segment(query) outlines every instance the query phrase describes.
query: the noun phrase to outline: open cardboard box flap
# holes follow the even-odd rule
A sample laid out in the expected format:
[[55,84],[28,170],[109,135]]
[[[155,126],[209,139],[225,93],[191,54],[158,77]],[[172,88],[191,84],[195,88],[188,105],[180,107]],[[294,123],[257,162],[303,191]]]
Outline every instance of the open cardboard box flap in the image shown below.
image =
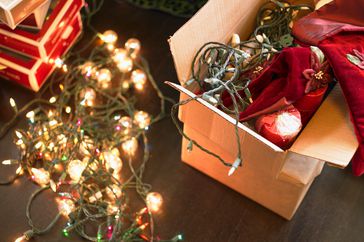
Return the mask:
[[[167,83],[173,87],[193,98],[194,94],[182,86],[188,80],[191,75],[191,64],[195,55],[201,46],[208,42],[217,41],[215,42],[227,43],[230,39],[233,33],[238,33],[242,39],[248,38],[254,27],[257,13],[264,0],[230,0],[228,4],[224,1],[216,0],[210,0],[205,4],[211,6],[202,8],[199,12],[176,32],[169,40],[169,42],[180,84]],[[349,111],[339,85],[336,85],[309,123],[305,128],[289,151],[325,161],[331,164],[342,168],[347,166],[358,147],[358,143],[355,136],[349,116]],[[284,152],[284,151],[249,128],[239,123],[239,128],[245,131],[259,140],[272,149],[277,152]],[[234,119],[217,108],[202,99],[196,100],[229,122],[235,123]],[[309,0],[304,1],[290,1],[297,3],[313,3]]]
[[339,84],[337,84],[312,118],[308,124],[303,130],[292,146],[289,151],[320,159],[326,161],[331,165],[343,168],[347,166],[353,156],[359,145],[354,132],[352,124],[350,120],[350,114],[346,102]]
[[[170,48],[172,53],[178,78],[181,84],[185,83],[191,75],[191,65],[194,56],[202,45],[208,42],[217,41],[215,42],[227,43],[230,39],[233,33],[238,33],[242,39],[248,38],[252,31],[255,23],[255,17],[264,0],[246,0],[242,1],[236,0],[223,1],[219,0],[210,0],[205,4],[211,6],[202,8],[169,39]],[[227,18],[223,16],[230,16]]]

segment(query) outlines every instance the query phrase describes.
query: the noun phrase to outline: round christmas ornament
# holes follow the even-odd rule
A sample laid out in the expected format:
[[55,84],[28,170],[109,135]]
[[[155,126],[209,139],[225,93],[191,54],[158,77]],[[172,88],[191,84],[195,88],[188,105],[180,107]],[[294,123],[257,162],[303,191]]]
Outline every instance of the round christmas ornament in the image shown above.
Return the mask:
[[289,148],[300,131],[302,127],[301,117],[300,113],[297,109],[290,105],[289,107],[280,111],[270,114],[260,116],[255,123],[255,127],[258,133],[264,137],[284,150]]

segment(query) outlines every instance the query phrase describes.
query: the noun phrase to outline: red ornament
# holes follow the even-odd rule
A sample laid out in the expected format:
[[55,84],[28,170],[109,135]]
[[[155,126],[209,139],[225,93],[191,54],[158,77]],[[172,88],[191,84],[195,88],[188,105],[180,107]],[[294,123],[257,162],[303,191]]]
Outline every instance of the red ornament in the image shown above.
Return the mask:
[[299,111],[291,105],[287,108],[283,110],[270,114],[260,116],[257,120],[255,124],[256,129],[258,133],[270,141],[278,146],[283,149],[288,149],[293,142],[295,138],[300,131],[302,127],[301,116]]

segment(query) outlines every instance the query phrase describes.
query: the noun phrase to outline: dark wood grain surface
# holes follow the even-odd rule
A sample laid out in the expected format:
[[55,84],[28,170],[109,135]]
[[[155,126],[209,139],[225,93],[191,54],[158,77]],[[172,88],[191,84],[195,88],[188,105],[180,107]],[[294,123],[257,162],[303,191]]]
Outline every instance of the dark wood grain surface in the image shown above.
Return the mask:
[[[300,241],[355,242],[364,241],[364,178],[353,177],[349,168],[342,170],[326,166],[322,174],[317,178],[293,220],[288,222],[268,210],[231,190],[181,162],[180,157],[181,138],[178,134],[170,119],[166,119],[152,127],[149,135],[152,147],[152,156],[146,171],[145,180],[153,185],[155,191],[159,191],[163,196],[165,201],[162,213],[156,217],[156,229],[162,238],[169,238],[181,231],[185,236],[185,241],[199,242],[204,241],[230,242],[242,241],[282,241],[293,242]],[[155,11],[146,11],[127,4],[107,0],[101,10],[92,21],[95,28],[102,32],[107,29],[112,29],[119,33],[122,42],[131,37],[138,37],[142,42],[144,56],[149,60],[153,74],[165,94],[177,100],[179,94],[162,83],[167,80],[176,82],[177,80],[168,46],[167,40],[186,20]],[[30,195],[37,187],[23,176],[11,186],[0,186],[0,242],[12,241],[28,229],[25,213],[26,204]],[[8,102],[10,97],[14,97],[20,106],[33,98],[33,93],[6,81],[0,79],[0,125],[4,124],[12,115]],[[32,213],[37,224],[45,226],[56,213],[53,195],[46,193],[37,199]],[[47,234],[32,241],[54,242],[59,241],[84,241],[74,235],[68,239],[62,236],[60,231],[66,220],[62,220]],[[10,131],[0,142],[0,160],[17,157],[17,151],[12,142]],[[155,109],[157,105],[157,98],[145,97],[148,108]],[[1,180],[12,172],[2,166],[0,170]],[[26,121],[19,120],[16,127],[26,127]]]

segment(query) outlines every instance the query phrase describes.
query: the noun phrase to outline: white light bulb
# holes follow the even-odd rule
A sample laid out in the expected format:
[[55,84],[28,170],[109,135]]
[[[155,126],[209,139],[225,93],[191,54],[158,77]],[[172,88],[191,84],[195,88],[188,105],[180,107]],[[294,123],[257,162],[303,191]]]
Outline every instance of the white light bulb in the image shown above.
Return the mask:
[[145,129],[146,128],[150,125],[151,119],[148,113],[147,113],[143,111],[139,111],[134,114],[134,121],[141,129]]
[[142,90],[147,80],[146,74],[142,70],[138,69],[135,69],[131,74],[131,78],[130,78],[134,85],[136,89],[141,90]]
[[55,110],[50,109],[48,112],[47,116],[49,117],[47,118],[51,118],[55,116]]
[[130,155],[134,155],[137,150],[138,146],[138,142],[136,138],[134,137],[131,138],[122,143],[122,148],[125,153]]
[[98,83],[98,86],[103,89],[110,88],[111,84],[112,75],[109,69],[103,68],[98,73],[97,79]]
[[61,199],[58,203],[58,208],[61,215],[67,216],[74,211],[76,207],[74,203],[71,199]]
[[48,184],[50,180],[50,173],[43,168],[38,169],[36,168],[31,168],[32,177],[35,182],[42,186]]
[[38,141],[40,142],[37,142],[34,146],[35,149],[39,149],[43,150],[44,149],[44,145],[42,141]]
[[63,61],[62,59],[58,58],[57,57],[54,61],[55,66],[59,68],[61,68],[62,67],[64,62]]
[[4,165],[11,165],[12,163],[13,162],[9,159],[5,160],[3,160],[2,163]]
[[108,30],[106,31],[101,35],[101,39],[107,44],[113,44],[117,41],[118,37],[116,33],[112,30]]
[[140,50],[141,46],[140,41],[138,39],[134,38],[131,38],[126,41],[125,46],[126,50],[130,53],[132,58],[136,58]]
[[14,242],[20,242],[27,241],[27,239],[25,235],[22,236],[17,238]]
[[231,46],[235,48],[239,48],[238,44],[242,41],[240,41],[240,36],[238,34],[234,33],[232,36],[231,42]]
[[22,175],[24,171],[22,167],[20,165],[16,170],[16,174],[18,175]]
[[127,57],[124,58],[124,59],[117,63],[117,66],[120,71],[124,73],[126,73],[131,71],[133,67],[133,62],[131,58]]
[[65,109],[65,111],[67,114],[71,113],[72,110],[70,106],[67,106]]
[[125,49],[121,48],[117,48],[116,50],[115,48],[112,58],[116,63],[120,63],[122,61],[126,58],[128,57],[128,53]]
[[34,120],[35,114],[35,112],[33,111],[31,111],[27,113],[26,116],[28,119],[33,120]]
[[57,98],[53,96],[49,99],[49,103],[55,103],[57,99],[55,99]]
[[123,89],[124,90],[128,90],[130,87],[130,82],[127,80],[123,80],[125,81],[122,81],[121,85]]
[[110,151],[106,151],[108,152],[103,152],[103,155],[105,162],[106,169],[110,169],[110,168],[114,170],[114,173],[118,173],[122,168],[122,160],[116,155],[112,152]]
[[20,139],[24,136],[21,134],[22,133],[16,130],[15,133],[16,136]]
[[127,116],[123,116],[119,121],[119,122],[123,127],[128,128],[132,128],[132,120],[131,118]]
[[115,184],[111,185],[111,188],[109,187],[106,188],[106,194],[110,197],[108,198],[114,199],[119,198],[122,194],[122,192],[119,186]]
[[94,143],[92,139],[86,135],[85,135],[83,140],[80,145],[79,150],[82,155],[89,156],[91,155],[90,151],[94,149]]
[[120,131],[125,135],[129,134],[132,128],[133,123],[131,118],[127,116],[124,116],[120,118],[119,122],[120,126],[121,126]]
[[86,89],[82,89],[80,93],[80,98],[82,99],[81,101],[81,105],[91,107],[95,105],[96,97],[96,93],[94,89],[90,88],[84,88]]
[[10,97],[9,102],[11,106],[11,107],[15,108],[16,107],[16,103],[14,99],[12,97],[11,99]]
[[110,215],[117,213],[119,211],[119,207],[115,205],[111,204],[110,203],[107,207],[107,213]]
[[114,44],[107,44],[106,48],[110,51],[113,51],[115,48]]
[[160,194],[156,192],[150,192],[152,193],[148,193],[146,197],[146,202],[148,209],[152,212],[158,212],[160,209],[163,203],[163,199],[161,195],[162,194]]
[[85,164],[79,160],[73,160],[68,164],[67,171],[69,175],[72,180],[72,181],[77,182],[79,181],[85,168],[86,168]]
[[81,70],[81,73],[84,75],[90,76],[94,75],[96,71],[95,65],[92,61],[88,61],[86,62],[82,65],[80,66]]

